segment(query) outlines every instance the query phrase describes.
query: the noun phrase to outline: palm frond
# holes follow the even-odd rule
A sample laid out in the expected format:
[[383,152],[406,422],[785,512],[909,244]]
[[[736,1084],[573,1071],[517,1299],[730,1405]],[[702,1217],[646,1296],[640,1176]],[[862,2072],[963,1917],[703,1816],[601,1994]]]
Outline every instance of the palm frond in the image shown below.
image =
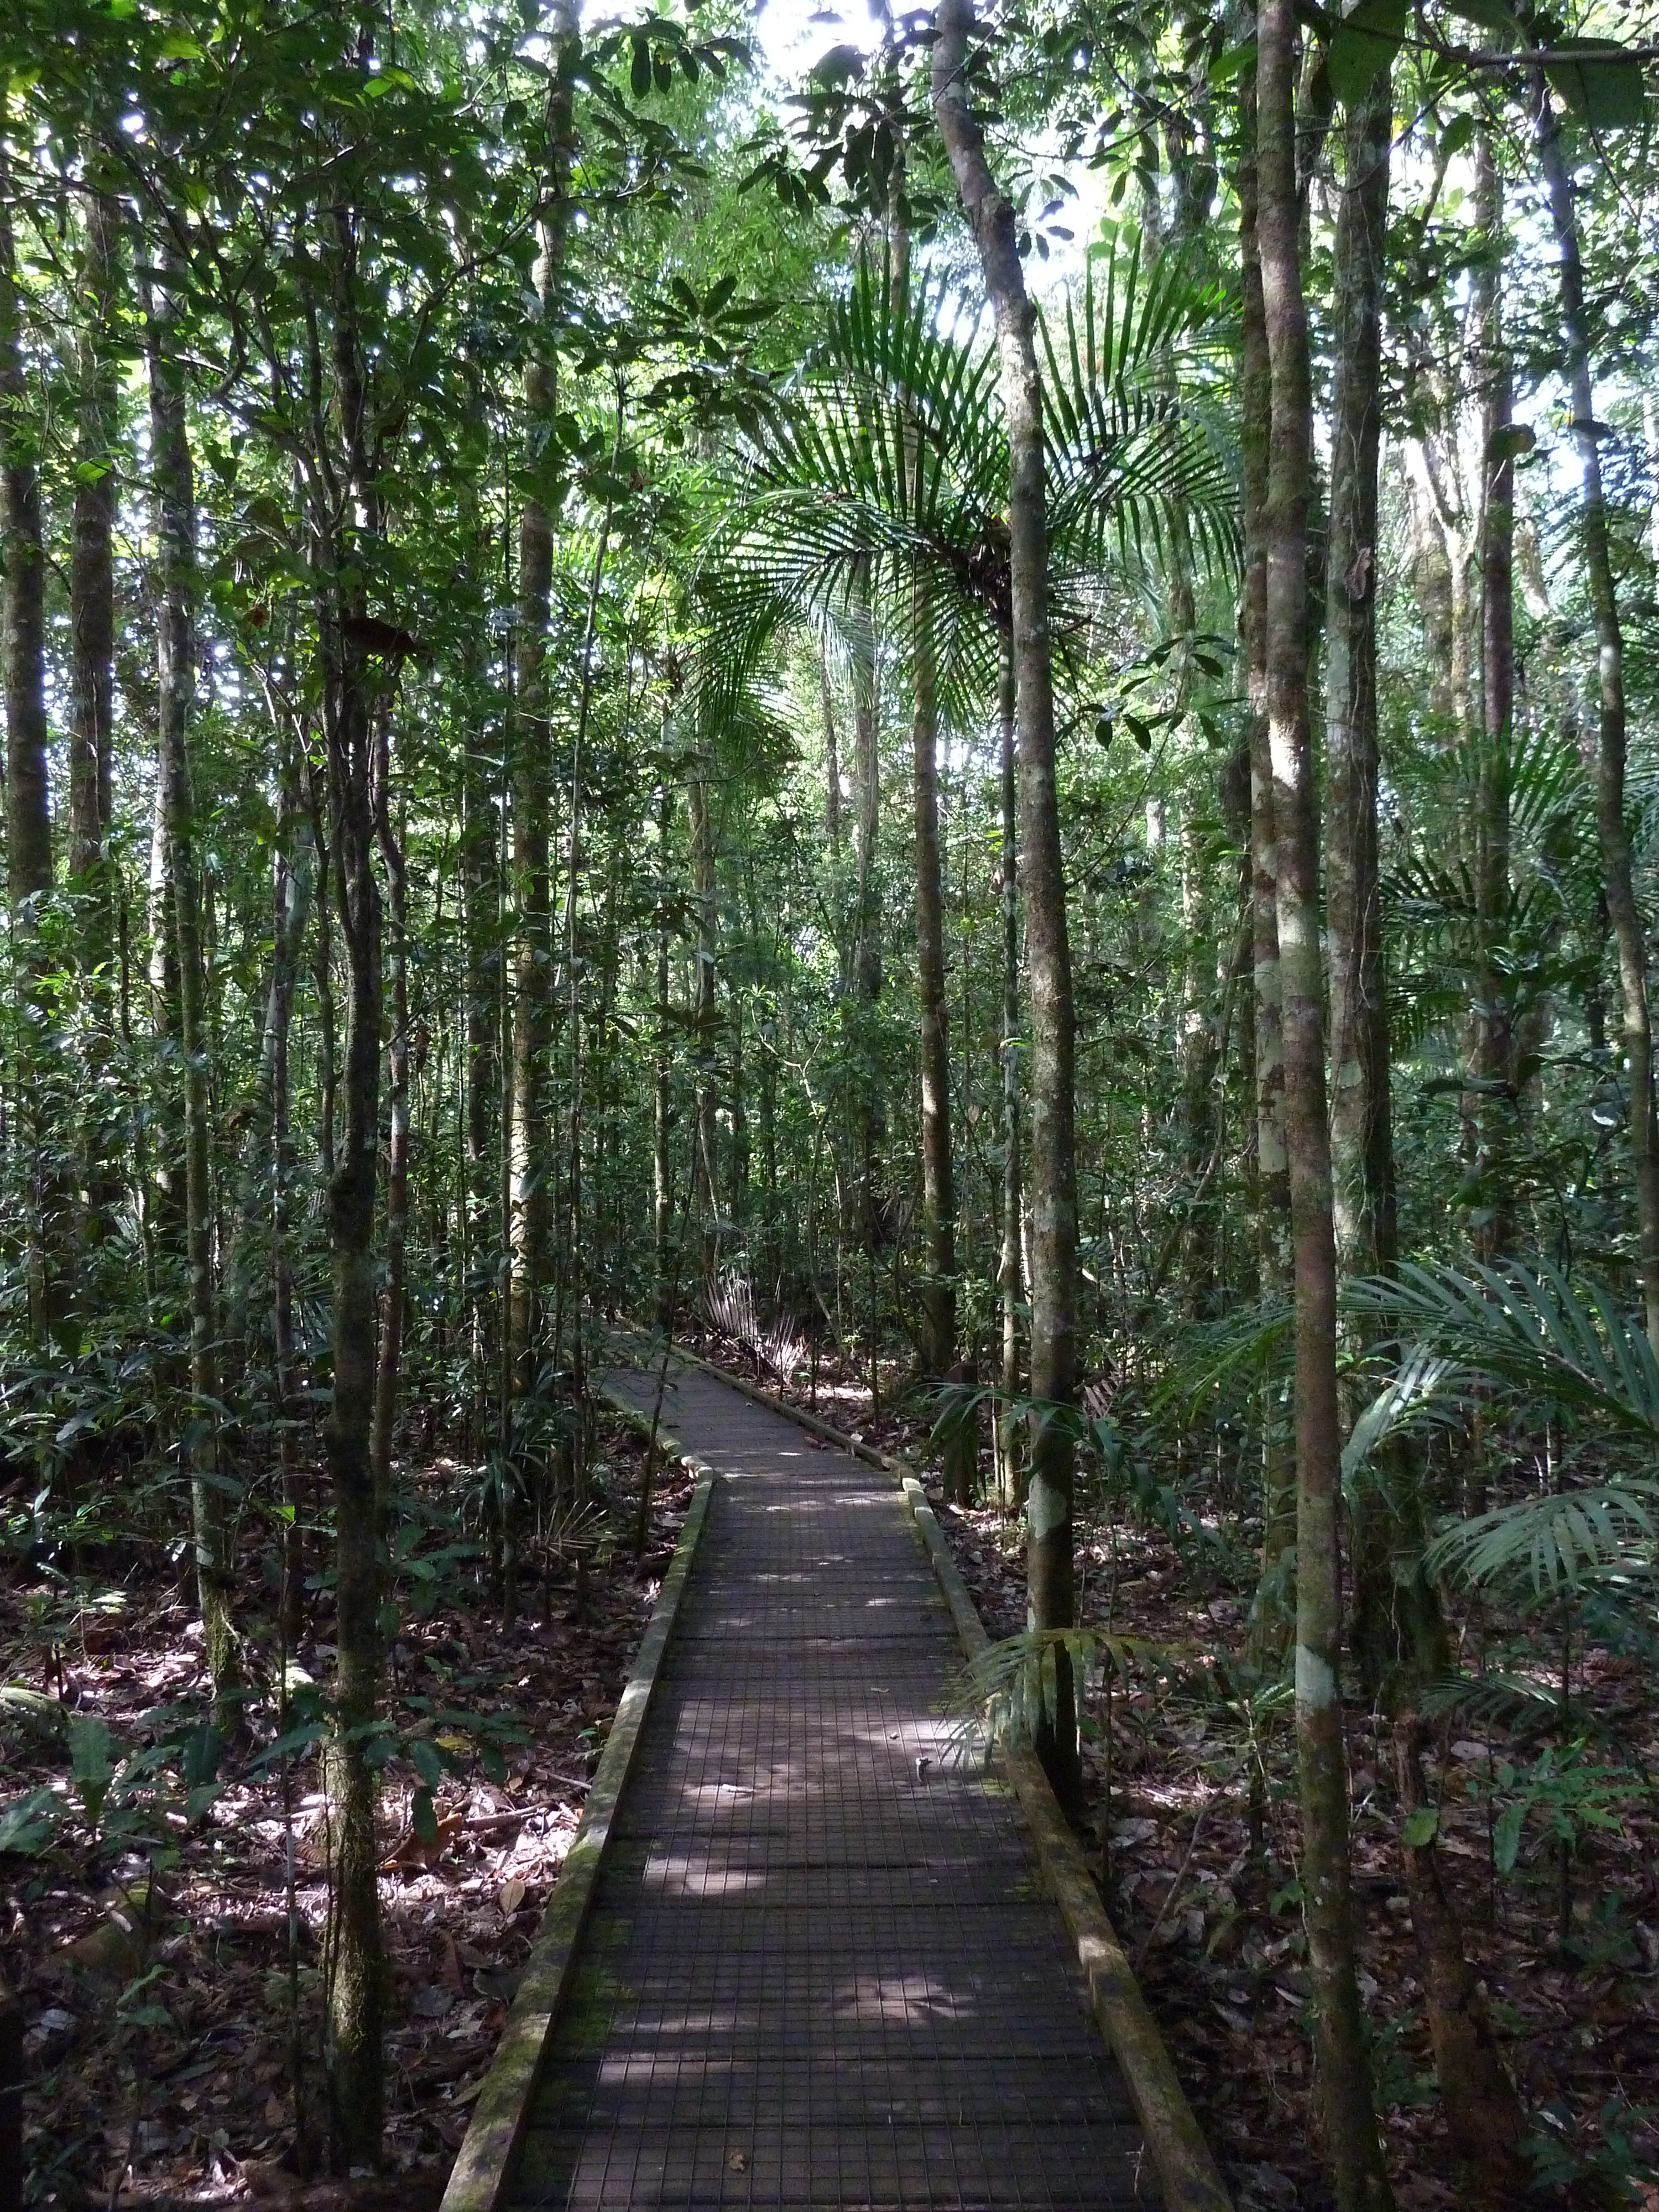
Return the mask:
[[1655,1505],[1659,1503],[1659,1481],[1634,1479],[1526,1498],[1460,1522],[1437,1537],[1424,1556],[1430,1573],[1450,1576],[1475,1585],[1523,1577],[1538,1600],[1553,1600],[1577,1591],[1608,1570],[1650,1573]]

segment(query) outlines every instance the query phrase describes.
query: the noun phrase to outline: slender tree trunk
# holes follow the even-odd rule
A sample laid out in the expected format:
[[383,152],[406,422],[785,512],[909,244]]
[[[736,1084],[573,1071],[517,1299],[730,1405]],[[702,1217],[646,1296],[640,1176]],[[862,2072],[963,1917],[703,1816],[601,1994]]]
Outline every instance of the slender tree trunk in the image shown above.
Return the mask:
[[[1261,1304],[1269,1310],[1288,1304],[1291,1291],[1289,1162],[1286,1150],[1274,804],[1267,716],[1267,517],[1271,383],[1259,240],[1255,65],[1250,63],[1241,77],[1241,150],[1237,179],[1242,282],[1241,434],[1245,553],[1239,618],[1246,691],[1249,756],[1257,1256]],[[1261,1580],[1253,1615],[1252,1642],[1262,1652],[1281,1650],[1289,1633],[1291,1606],[1286,1576],[1295,1540],[1295,1480],[1276,1380],[1263,1387],[1263,1537]]]
[[573,61],[580,29],[574,0],[558,0],[550,26],[550,62],[545,111],[546,163],[533,284],[537,307],[524,385],[529,429],[528,478],[520,514],[516,684],[518,707],[511,757],[514,896],[518,915],[510,1074],[510,1219],[508,1332],[514,1393],[520,1396],[532,1388],[542,1305],[550,1273],[551,1134],[547,1125],[546,1077],[550,1052],[555,981],[550,898],[549,823],[552,732],[546,662],[554,532],[545,479],[553,468],[556,384],[554,325],[568,216],[568,175],[574,141]]
[[1302,1879],[1313,1986],[1323,2130],[1340,2212],[1367,2212],[1391,2203],[1373,2112],[1355,1967],[1350,1875],[1346,1768],[1340,1679],[1341,1649],[1338,1534],[1340,1443],[1336,1373],[1335,1247],[1324,1075],[1323,992],[1319,933],[1318,836],[1314,798],[1308,684],[1307,545],[1312,473],[1312,401],[1296,161],[1296,26],[1294,0],[1265,0],[1258,13],[1258,229],[1272,390],[1266,535],[1267,701],[1278,863],[1277,884],[1295,1284],[1295,1405],[1297,1483],[1297,1590],[1295,1708],[1303,1820]]
[[0,559],[3,563],[3,604],[0,610],[0,641],[6,723],[5,788],[8,884],[22,1018],[21,1026],[21,1134],[28,1164],[27,1274],[31,1332],[42,1339],[64,1309],[63,1190],[52,1103],[46,1087],[51,1071],[45,1040],[52,1012],[36,906],[52,889],[52,860],[47,763],[48,726],[46,702],[46,565],[38,456],[41,428],[30,410],[7,149],[0,137]]
[[1002,1206],[999,1279],[1001,1334],[1000,1436],[1002,1506],[1012,1514],[1025,1502],[1019,1440],[1021,1426],[1012,1410],[1021,1386],[1018,1316],[1021,1284],[1022,1156],[1019,1073],[1019,919],[1018,872],[1018,797],[1016,745],[1016,697],[1011,632],[1005,629],[1000,635],[999,678],[1001,951],[1000,1070],[1001,1073]]
[[[1443,1891],[1434,1837],[1419,1844],[1402,1840],[1401,1853],[1441,2100],[1465,2202],[1496,2212],[1525,2202],[1531,2194],[1532,2171],[1521,2150],[1528,2124],[1499,2053],[1480,1986],[1465,1956],[1459,1915]],[[1425,1803],[1419,1765],[1423,1723],[1409,1713],[1396,1723],[1395,1742],[1400,1802],[1407,1826]]]
[[[672,1221],[672,1181],[670,1146],[671,1063],[669,1016],[670,960],[669,882],[670,787],[665,769],[658,799],[657,846],[655,1009],[653,1080],[653,1308],[657,1327],[666,1331],[672,1324],[673,1293],[670,1246]],[[665,754],[672,723],[665,727]]]
[[[1334,1230],[1339,1271],[1352,1278],[1392,1269],[1395,1241],[1387,997],[1378,869],[1376,589],[1382,304],[1393,118],[1392,77],[1386,70],[1346,118],[1344,176],[1335,244],[1331,481],[1326,583],[1326,849],[1332,1086],[1330,1109]],[[1391,1516],[1372,1482],[1361,1482],[1350,1510],[1353,1647],[1365,1686],[1375,1695],[1393,1658],[1394,1546]]]
[[112,198],[94,189],[88,194],[81,272],[82,318],[78,337],[76,466],[70,556],[69,888],[77,902],[76,937],[86,1007],[86,1087],[81,1143],[87,1207],[82,1242],[94,1249],[107,1233],[118,1187],[111,1164],[118,1142],[107,1082],[116,1017],[110,967],[115,934],[114,868],[106,848],[112,805],[114,608],[112,530],[115,509],[118,393],[113,339],[119,280],[119,210]]
[[1597,817],[1608,913],[1618,957],[1629,1097],[1628,1133],[1636,1188],[1638,1258],[1649,1340],[1659,1352],[1659,1125],[1656,1103],[1645,933],[1633,886],[1630,834],[1626,817],[1626,710],[1622,639],[1599,453],[1600,427],[1595,420],[1574,185],[1563,149],[1559,122],[1542,78],[1536,86],[1535,143],[1548,196],[1559,264],[1561,331],[1581,471],[1581,523],[1586,575],[1597,648]]
[[465,969],[464,1039],[464,1146],[465,1276],[471,1357],[481,1391],[490,1371],[494,1343],[490,1320],[499,1309],[488,1263],[495,1243],[493,1230],[498,1182],[495,1163],[500,942],[497,924],[496,818],[489,788],[487,766],[471,732],[462,764],[460,872]]
[[1477,1200],[1472,1226],[1475,1256],[1491,1266],[1510,1244],[1508,1152],[1516,1120],[1515,1048],[1508,991],[1498,956],[1506,938],[1510,898],[1510,824],[1515,670],[1513,610],[1514,530],[1513,374],[1504,334],[1502,280],[1504,263],[1503,189],[1491,131],[1483,129],[1476,142],[1476,216],[1486,256],[1475,278],[1481,393],[1482,467],[1485,472],[1480,556],[1482,723],[1474,877],[1479,946],[1472,1061],[1478,1089],[1475,1099]]
[[715,1075],[716,992],[716,909],[714,846],[708,788],[701,763],[687,780],[687,797],[696,927],[695,951],[696,970],[693,1011],[696,1066],[692,1215],[700,1240],[700,1273],[705,1284],[714,1279],[719,1260],[719,1185],[716,1165],[717,1102]]
[[112,532],[115,507],[118,392],[112,346],[119,280],[119,211],[112,198],[95,190],[87,196],[81,275],[82,319],[79,337],[79,402],[70,566],[70,628],[69,766],[70,836],[68,865],[70,882],[82,901],[80,933],[85,965],[93,969],[108,958],[113,915],[111,882],[104,849],[111,805],[114,627]]
[[[1031,1009],[1032,1246],[1030,1376],[1035,1410],[1028,1498],[1028,1617],[1036,1630],[1069,1628],[1075,1617],[1072,1513],[1073,1445],[1068,1415],[1074,1399],[1077,1196],[1074,1141],[1074,1014],[1055,767],[1050,633],[1048,621],[1045,459],[1033,312],[1023,279],[1014,209],[995,184],[967,90],[968,46],[975,27],[972,0],[939,0],[932,63],[932,106],[973,234],[994,319],[1010,459],[1011,607],[1019,749],[1020,830]],[[1056,1652],[1054,1708],[1039,1732],[1038,1750],[1061,1801],[1074,1805],[1081,1796],[1073,1687],[1068,1656]]]
[[188,1448],[199,1601],[208,1666],[223,1721],[230,1717],[223,1701],[237,1677],[226,1505],[216,1465],[219,1385],[213,1255],[215,1211],[211,1164],[210,1042],[199,876],[188,735],[196,693],[194,606],[197,586],[197,523],[184,377],[172,336],[178,303],[166,285],[179,280],[169,268],[149,303],[149,362],[150,437],[159,551],[158,624],[158,771],[176,959],[179,1048],[183,1064],[185,1230],[190,1321],[191,1437]]
[[380,2149],[384,2109],[382,2052],[386,1973],[378,1901],[377,1771],[370,1759],[372,1731],[380,1717],[382,1650],[380,1621],[382,1540],[371,1451],[376,1382],[374,1233],[382,1012],[382,921],[372,786],[374,680],[365,652],[368,558],[379,526],[357,317],[356,240],[348,215],[332,210],[333,366],[344,477],[356,523],[340,535],[331,511],[318,512],[316,561],[325,580],[320,610],[324,708],[336,908],[345,952],[347,1003],[338,1152],[327,1195],[332,1270],[332,1402],[324,1436],[335,1505],[337,1654],[335,1733],[329,1759],[332,1884],[325,2053],[335,2157],[341,2165],[374,2163]]
[[381,702],[377,716],[375,798],[375,831],[386,878],[390,928],[391,1034],[387,1048],[390,1123],[386,1209],[386,1267],[371,1443],[377,1510],[384,1522],[389,1508],[392,1446],[401,1375],[405,1318],[405,1285],[410,1154],[409,957],[406,865],[402,841],[392,824],[389,787],[392,761],[389,702]]

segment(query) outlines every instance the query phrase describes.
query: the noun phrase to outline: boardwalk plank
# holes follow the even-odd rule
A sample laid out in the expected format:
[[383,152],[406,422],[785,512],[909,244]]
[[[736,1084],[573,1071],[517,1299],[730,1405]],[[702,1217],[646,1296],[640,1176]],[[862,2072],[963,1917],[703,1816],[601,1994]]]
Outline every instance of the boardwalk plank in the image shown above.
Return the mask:
[[[505,2202],[582,2212],[669,2206],[1060,2208],[1103,2212],[1160,2201],[1122,2083],[1098,2034],[1060,1917],[1037,1882],[1026,1830],[1006,1784],[960,1757],[935,1705],[961,1659],[950,1613],[891,1485],[704,1375],[682,1371],[665,1413],[678,1438],[722,1473],[602,1873],[570,2000],[553,2036]],[[645,1401],[652,1385],[617,1377]]]

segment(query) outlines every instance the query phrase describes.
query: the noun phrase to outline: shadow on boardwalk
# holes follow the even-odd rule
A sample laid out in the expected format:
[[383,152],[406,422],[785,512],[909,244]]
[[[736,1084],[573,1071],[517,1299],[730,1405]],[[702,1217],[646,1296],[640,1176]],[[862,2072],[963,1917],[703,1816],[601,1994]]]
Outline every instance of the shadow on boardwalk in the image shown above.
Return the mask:
[[[1002,1784],[953,1759],[935,1704],[961,1657],[947,1612],[894,1488],[881,1476],[700,1372],[682,1371],[663,1414],[682,1443],[722,1474],[601,1879],[572,1997],[556,2033],[507,2202],[528,2206],[1119,2207],[1160,2201],[1123,2090],[1088,2011],[1058,1914],[1040,1893],[1023,1824]],[[612,1378],[647,1404],[655,1379]]]

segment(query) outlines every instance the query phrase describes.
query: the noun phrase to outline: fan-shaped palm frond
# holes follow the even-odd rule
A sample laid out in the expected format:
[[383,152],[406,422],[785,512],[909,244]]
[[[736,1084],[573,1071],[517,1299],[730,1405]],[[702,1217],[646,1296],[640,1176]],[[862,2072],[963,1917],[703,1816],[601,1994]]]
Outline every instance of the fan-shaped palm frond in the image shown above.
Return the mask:
[[1536,1597],[1552,1599],[1580,1588],[1610,1568],[1625,1571],[1635,1564],[1650,1571],[1659,1482],[1634,1479],[1524,1498],[1461,1522],[1437,1538],[1425,1554],[1425,1567],[1433,1574],[1451,1574],[1474,1583],[1492,1583],[1524,1573]]
[[[978,718],[994,678],[1000,635],[1009,621],[1006,441],[996,398],[997,357],[944,285],[917,286],[908,300],[896,297],[890,269],[863,262],[784,406],[755,434],[745,477],[705,550],[698,580],[710,627],[702,666],[717,694],[744,678],[781,625],[822,623],[831,607],[891,587],[902,597],[938,672],[947,719]],[[1170,368],[1175,340],[1208,313],[1208,298],[1176,262],[1143,276],[1133,257],[1109,267],[1103,301],[1089,279],[1080,306],[1068,304],[1064,350],[1042,334],[1050,373],[1045,391],[1051,474],[1050,569],[1056,628],[1085,629],[1091,589],[1105,567],[1125,568],[1165,543],[1177,512],[1205,559],[1231,544],[1234,490],[1225,459],[1153,371]]]

